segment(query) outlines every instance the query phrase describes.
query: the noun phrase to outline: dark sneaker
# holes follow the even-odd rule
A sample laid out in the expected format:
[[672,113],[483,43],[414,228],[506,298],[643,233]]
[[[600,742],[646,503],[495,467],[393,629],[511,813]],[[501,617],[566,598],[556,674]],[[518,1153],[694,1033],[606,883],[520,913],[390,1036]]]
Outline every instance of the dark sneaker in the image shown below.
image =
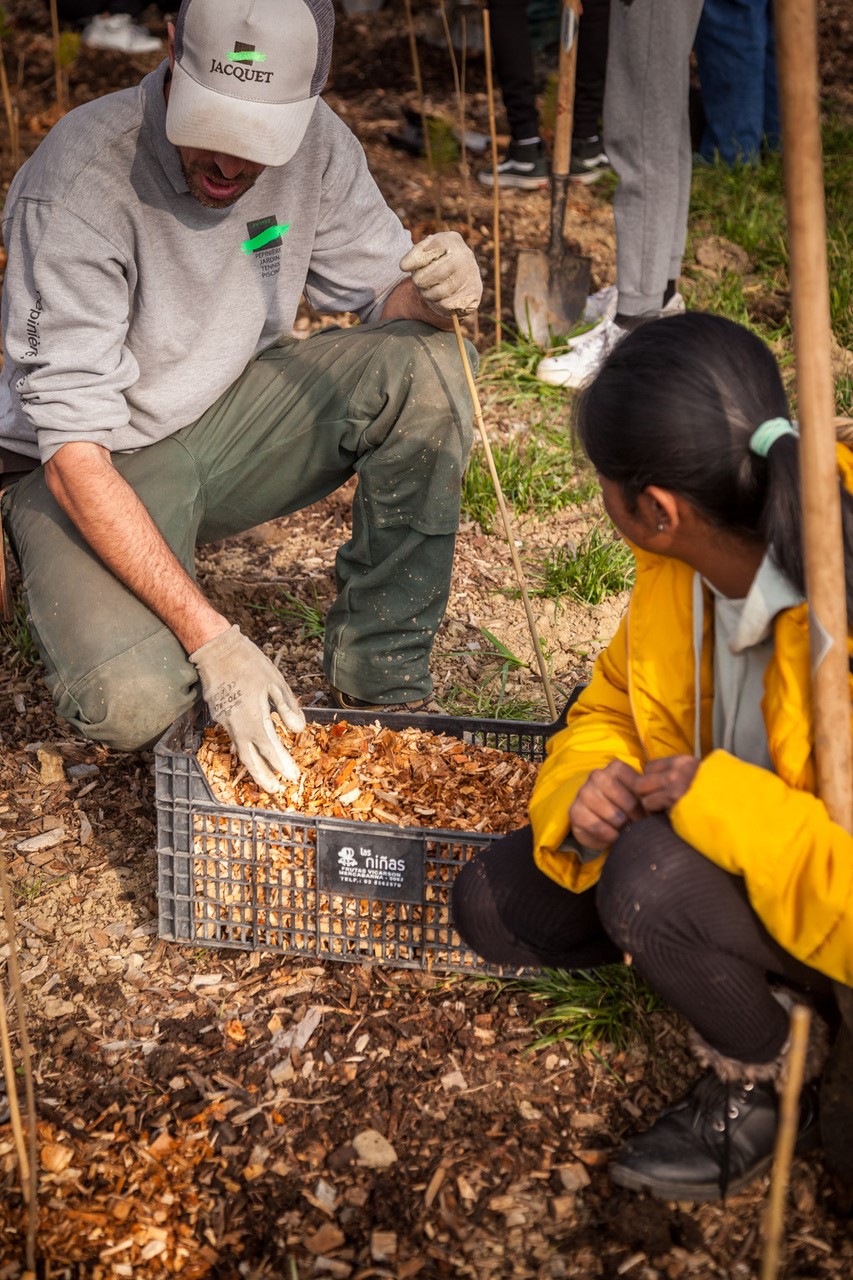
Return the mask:
[[[540,142],[520,144],[512,141],[504,159],[497,165],[498,183],[499,188],[515,188],[527,190],[543,189],[549,185],[549,170],[547,156],[544,144]],[[488,187],[494,187],[494,177],[491,167],[481,171],[478,175],[480,183]]]
[[595,183],[604,173],[611,171],[609,158],[604,150],[601,138],[596,135],[588,139],[573,139],[569,175],[571,181],[587,184]]
[[367,711],[380,713],[443,714],[443,708],[431,697],[405,703],[385,704],[380,704],[355,698],[332,687],[330,691],[332,703],[343,710],[354,711]]
[[[610,1178],[619,1185],[665,1199],[703,1202],[719,1200],[740,1190],[766,1170],[772,1162],[778,1122],[778,1097],[773,1083],[725,1083],[708,1070],[681,1101],[666,1109],[648,1131],[628,1140],[609,1169]],[[805,1085],[800,1098],[800,1123],[796,1147],[798,1153],[811,1149],[819,1141],[817,1094],[814,1085]]]

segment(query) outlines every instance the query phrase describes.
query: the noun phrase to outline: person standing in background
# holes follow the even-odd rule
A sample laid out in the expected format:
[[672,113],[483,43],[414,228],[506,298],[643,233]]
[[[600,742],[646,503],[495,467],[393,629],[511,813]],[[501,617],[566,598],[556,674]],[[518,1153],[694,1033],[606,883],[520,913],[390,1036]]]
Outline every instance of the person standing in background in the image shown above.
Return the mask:
[[695,46],[705,120],[699,153],[703,160],[713,163],[717,158],[730,167],[738,161],[757,161],[760,157],[762,146],[771,151],[779,150],[781,134],[772,0],[705,0],[697,32]]
[[[510,145],[497,170],[499,187],[533,190],[548,187],[550,170],[545,145],[541,137],[537,101],[534,51],[527,0],[490,0],[489,7],[494,61],[511,135]],[[590,184],[611,167],[599,132],[604,98],[610,0],[585,0],[579,34],[570,176],[575,180]],[[494,178],[490,167],[478,175],[485,186],[493,186]]]
[[619,180],[613,203],[615,221],[617,270],[616,291],[604,290],[594,298],[603,317],[592,329],[569,341],[567,352],[541,359],[536,375],[548,384],[576,388],[586,384],[624,335],[647,321],[685,310],[678,284],[686,239],[692,172],[692,153],[689,104],[690,74],[689,59],[702,9],[702,0],[614,0],[611,4],[604,123],[607,151]]
[[131,54],[142,54],[153,53],[161,48],[163,42],[138,21],[147,6],[139,0],[117,0],[104,6],[92,0],[58,0],[58,13],[61,20],[73,25],[82,25],[81,38],[83,44],[95,48],[108,49]]

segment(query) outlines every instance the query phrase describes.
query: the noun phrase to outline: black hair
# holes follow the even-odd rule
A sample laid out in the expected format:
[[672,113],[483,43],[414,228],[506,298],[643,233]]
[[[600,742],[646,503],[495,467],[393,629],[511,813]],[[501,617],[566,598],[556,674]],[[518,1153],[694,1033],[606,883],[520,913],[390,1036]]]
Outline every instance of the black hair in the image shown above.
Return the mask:
[[[750,451],[750,435],[766,420],[790,415],[778,364],[768,347],[745,327],[713,314],[693,312],[657,320],[638,327],[620,342],[576,403],[575,418],[580,441],[598,473],[618,485],[629,510],[634,512],[639,494],[651,484],[673,491],[689,501],[708,522],[736,534],[762,541],[793,586],[805,595],[798,441],[789,434],[777,438],[764,458]],[[853,620],[853,499],[841,486],[842,516],[848,619]]]

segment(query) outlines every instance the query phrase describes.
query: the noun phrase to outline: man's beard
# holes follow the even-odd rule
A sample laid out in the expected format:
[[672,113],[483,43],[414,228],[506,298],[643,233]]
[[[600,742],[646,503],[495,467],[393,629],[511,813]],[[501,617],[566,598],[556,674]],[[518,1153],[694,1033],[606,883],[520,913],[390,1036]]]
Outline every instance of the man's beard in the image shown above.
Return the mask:
[[221,209],[231,206],[253,187],[260,173],[241,174],[234,182],[239,182],[239,189],[229,196],[222,198],[212,196],[202,185],[200,178],[201,174],[217,183],[231,185],[228,180],[223,178],[219,171],[200,162],[185,163],[181,157],[181,164],[184,176],[189,192],[198,203],[206,208]]

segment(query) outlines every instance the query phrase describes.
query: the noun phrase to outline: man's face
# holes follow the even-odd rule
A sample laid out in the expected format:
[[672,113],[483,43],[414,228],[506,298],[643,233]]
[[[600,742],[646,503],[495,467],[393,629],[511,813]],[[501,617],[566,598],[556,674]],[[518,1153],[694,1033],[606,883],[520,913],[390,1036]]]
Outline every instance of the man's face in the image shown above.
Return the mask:
[[[177,147],[184,176],[191,195],[203,206],[209,208],[225,208],[233,204],[253,186],[266,166],[228,154],[187,147]],[[171,21],[168,25],[170,71],[174,69],[175,56],[174,51],[175,28]],[[163,95],[168,105],[170,89],[170,76],[167,76]]]
[[245,159],[207,150],[184,147],[177,147],[183,171],[190,194],[203,206],[209,208],[225,208],[233,204],[250,189],[264,170],[265,166]]

